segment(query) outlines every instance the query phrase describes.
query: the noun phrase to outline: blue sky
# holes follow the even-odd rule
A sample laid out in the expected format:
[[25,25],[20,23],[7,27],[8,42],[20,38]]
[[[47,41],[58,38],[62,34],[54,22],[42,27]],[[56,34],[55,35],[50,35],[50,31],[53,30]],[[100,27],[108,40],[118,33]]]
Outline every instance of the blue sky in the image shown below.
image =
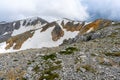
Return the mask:
[[56,20],[62,18],[67,18],[75,20],[82,20],[80,21],[89,20],[93,20],[98,18],[102,18],[116,20],[120,20],[120,4],[119,6],[120,0],[0,0],[0,21],[11,21],[21,19],[32,17],[36,17],[38,16],[45,19],[52,21],[52,20]]

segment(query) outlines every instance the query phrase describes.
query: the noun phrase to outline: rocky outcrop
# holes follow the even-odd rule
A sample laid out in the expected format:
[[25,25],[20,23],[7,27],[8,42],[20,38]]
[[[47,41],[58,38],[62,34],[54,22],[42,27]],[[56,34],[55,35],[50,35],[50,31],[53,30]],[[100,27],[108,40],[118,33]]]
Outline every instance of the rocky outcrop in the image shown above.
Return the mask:
[[42,24],[49,23],[47,21],[38,17],[36,18],[32,18],[21,20],[11,22],[3,23],[0,24],[0,43],[5,41],[10,38],[14,30],[17,30],[21,27],[26,26],[24,27],[34,26],[38,24],[44,25]]
[[89,33],[89,32],[97,30],[111,25],[112,23],[112,21],[103,19],[98,19],[86,25],[81,29],[80,34]]
[[68,31],[74,32],[75,31],[80,31],[81,29],[85,24],[84,22],[79,22],[75,23],[74,21],[70,22],[68,22],[65,24],[63,20],[61,24],[62,26],[64,26],[62,27]]
[[91,32],[88,34],[77,35],[76,37],[72,39],[66,40],[63,41],[62,45],[67,44],[71,44],[77,42],[89,41],[97,39],[104,38],[109,36],[110,37],[115,37],[117,34],[119,38],[120,34],[119,36],[120,32],[119,34],[119,27],[120,25],[115,26],[117,25],[112,25],[108,27],[105,27],[101,29]]
[[16,49],[20,49],[22,45],[25,41],[33,36],[34,32],[33,30],[29,31],[28,31],[24,33],[20,34],[16,36],[14,36],[10,38],[6,41],[7,47],[6,45],[6,49],[11,49],[9,48],[13,47],[13,49],[18,50]]
[[26,19],[25,21],[24,19],[23,26],[35,26],[37,24],[41,23],[41,25],[46,24],[44,23],[49,23],[47,21],[38,17],[36,19],[32,20],[30,19],[28,23]]
[[53,27],[57,25],[59,25],[55,22],[50,22],[52,23],[48,23],[44,26],[42,28],[41,32],[43,32],[47,30],[48,28]]
[[60,38],[64,36],[64,32],[59,25],[58,26],[57,24],[51,33],[53,42],[54,41],[56,41],[60,39]]

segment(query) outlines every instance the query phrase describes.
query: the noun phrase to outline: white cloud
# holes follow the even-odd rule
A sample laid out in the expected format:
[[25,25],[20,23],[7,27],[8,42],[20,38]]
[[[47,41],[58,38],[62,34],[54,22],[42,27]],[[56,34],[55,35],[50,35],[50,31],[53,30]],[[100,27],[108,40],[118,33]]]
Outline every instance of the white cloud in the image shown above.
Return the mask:
[[86,7],[87,5],[87,10],[90,15],[90,17],[97,18],[104,18],[116,20],[120,20],[120,13],[119,15],[120,11],[120,0],[82,0],[82,5],[83,3]]
[[34,16],[39,16],[44,18],[48,18],[52,19],[51,18],[55,19],[62,18],[68,18],[73,19],[84,20],[88,18],[88,14],[86,12],[86,7],[81,4],[80,0],[0,0],[0,20],[12,20],[24,18]]
[[81,20],[93,19],[102,18],[117,20],[120,20],[120,4],[119,6],[120,0],[0,0],[0,21],[5,20],[9,20],[7,21],[13,20],[25,18],[30,17],[38,16],[44,18],[48,20],[53,20],[61,18],[67,18]]

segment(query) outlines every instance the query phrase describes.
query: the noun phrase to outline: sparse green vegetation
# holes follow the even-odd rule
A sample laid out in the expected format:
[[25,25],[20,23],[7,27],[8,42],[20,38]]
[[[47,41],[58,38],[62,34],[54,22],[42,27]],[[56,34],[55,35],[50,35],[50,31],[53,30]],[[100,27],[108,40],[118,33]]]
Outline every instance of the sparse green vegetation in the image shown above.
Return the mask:
[[58,64],[62,63],[62,61],[57,61],[54,63]]
[[76,72],[79,72],[80,70],[80,68],[78,68],[77,67]]
[[37,64],[33,69],[33,71],[37,72],[35,73],[39,72],[39,66]]
[[55,73],[48,72],[43,74],[42,75],[39,79],[40,80],[54,80],[55,78],[59,78],[59,74]]
[[99,57],[97,58],[100,65],[108,66],[112,66],[112,65],[108,60],[106,63],[105,59],[107,59],[103,57]]
[[75,64],[79,63],[78,62],[82,63],[82,58],[80,57],[76,57],[75,60]]
[[92,53],[91,56],[93,56],[93,57],[97,55],[94,53]]
[[58,66],[52,66],[48,69],[52,71],[54,70],[61,69],[63,67],[60,65],[56,65]]
[[112,66],[112,64],[108,61],[106,62],[104,57],[98,57],[98,61],[100,65],[108,66]]
[[72,51],[61,51],[58,53],[67,55],[69,54],[72,54],[74,52]]
[[56,54],[54,53],[52,54],[43,56],[43,59],[45,60],[52,59],[50,60],[55,60],[56,56]]
[[58,52],[61,54],[62,54],[66,55],[74,53],[76,51],[77,51],[79,50],[75,47],[69,47],[67,48],[63,51]]
[[88,64],[84,65],[81,67],[83,68],[87,71],[94,73],[97,71],[90,65]]
[[28,80],[26,78],[22,78],[22,80]]
[[[45,80],[43,79],[48,80],[54,80],[58,78],[59,78],[59,74],[57,72],[53,72],[55,71],[62,68],[62,64],[61,66],[62,61],[58,60],[57,59],[56,53],[52,53],[52,54],[42,56],[42,59],[44,59],[43,65],[46,66],[48,66],[42,70],[41,71],[41,77],[40,75],[39,80]],[[39,67],[37,65],[34,69],[34,71],[38,71]],[[49,61],[49,59],[50,59],[50,60]]]
[[12,61],[16,61],[15,62],[19,60],[15,59]]
[[116,30],[120,30],[120,28],[116,28],[118,29],[114,29]]
[[111,66],[113,65],[109,62],[100,62],[99,64],[107,66]]
[[77,51],[79,50],[75,47],[69,47],[64,50],[68,51]]
[[[48,65],[52,63],[50,61],[49,64],[45,64],[49,66],[49,68],[44,69],[41,74],[43,75],[41,76],[40,76],[39,80],[45,80],[43,79],[48,80],[54,80],[55,78],[59,78],[59,74],[55,72],[52,71],[60,69],[62,68],[61,64],[55,65],[57,66],[50,65]],[[62,63],[60,61],[57,63]]]
[[104,54],[107,56],[114,56],[119,57],[120,56],[120,52],[105,52]]
[[31,63],[30,60],[27,64],[28,65],[32,64]]
[[[42,79],[50,80],[54,80],[55,78],[59,78],[59,74],[55,72],[53,73],[54,70],[57,70],[62,68],[61,64],[55,65],[57,66],[49,65],[50,64],[53,62],[49,62],[49,64],[45,64],[49,66],[49,68],[44,69],[41,74],[43,75],[41,76],[40,76],[39,80],[44,80]],[[59,63],[61,63],[60,60]],[[47,63],[48,63],[48,62],[47,61]]]
[[118,21],[117,23],[113,24],[113,26],[119,26],[120,24]]
[[35,62],[34,60],[30,61],[29,59],[27,65],[31,65],[34,61]]
[[117,32],[113,32],[112,34],[107,37],[117,37],[115,36],[119,33]]

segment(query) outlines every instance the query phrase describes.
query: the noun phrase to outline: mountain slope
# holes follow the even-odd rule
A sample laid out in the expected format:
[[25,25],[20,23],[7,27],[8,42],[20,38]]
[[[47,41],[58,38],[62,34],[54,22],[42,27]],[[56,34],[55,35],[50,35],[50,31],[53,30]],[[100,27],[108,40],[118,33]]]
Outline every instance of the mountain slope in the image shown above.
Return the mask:
[[[12,29],[10,37],[4,41],[0,43],[0,47],[1,53],[8,52],[10,53],[5,54],[0,54],[0,79],[3,80],[57,80],[109,80],[119,80],[120,78],[120,22],[117,22],[109,20],[102,19],[98,19],[92,22],[86,23],[87,22],[74,21],[66,19],[56,21],[52,22],[46,22],[43,24],[40,22],[33,26],[28,20],[27,22],[31,24],[29,26],[25,26],[19,25],[21,26],[17,29]],[[23,21],[24,20],[20,20],[20,22]],[[18,52],[13,52],[13,51],[17,51]],[[7,33],[3,33],[1,34],[5,34]],[[31,20],[34,21],[34,19]],[[4,25],[6,24],[5,22]]]
[[56,21],[50,23],[42,19],[37,17],[38,18],[34,18],[23,20],[21,20],[9,23],[0,24],[1,27],[3,27],[4,27],[2,31],[2,28],[1,28],[1,32],[0,41],[1,41],[0,48],[0,53],[15,51],[24,50],[34,48],[50,47],[54,47],[58,46],[62,44],[64,40],[67,40],[71,38],[74,38],[79,35],[88,34],[92,31],[95,31],[103,27],[104,29],[104,27],[112,25],[112,21],[103,19],[99,19],[90,23],[83,22],[79,21],[75,21],[67,19],[64,19]]
[[26,80],[45,80],[43,79],[50,80],[48,79],[55,80],[102,80],[119,80],[120,78],[120,24],[114,24],[95,31],[85,34],[76,36],[73,40],[76,40],[71,42],[73,43],[71,44],[70,45],[71,39],[67,40],[68,42],[63,45],[57,47],[51,48],[32,49],[15,52],[13,52],[6,54],[0,54],[0,78],[2,79],[11,80],[9,79],[17,80],[15,79]]

